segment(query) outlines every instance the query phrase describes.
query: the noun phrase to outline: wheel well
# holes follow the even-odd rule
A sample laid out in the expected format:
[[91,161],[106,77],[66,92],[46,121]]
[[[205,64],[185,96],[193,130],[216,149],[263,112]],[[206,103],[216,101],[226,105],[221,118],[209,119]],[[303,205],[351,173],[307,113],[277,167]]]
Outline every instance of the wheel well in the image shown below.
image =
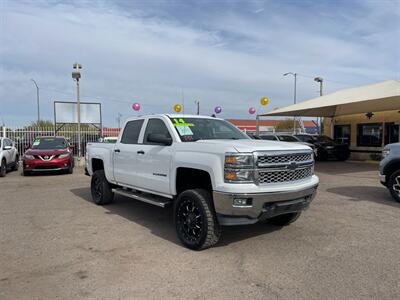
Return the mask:
[[92,159],[92,172],[94,173],[96,171],[100,170],[104,170],[104,165],[102,160],[100,159]]
[[385,172],[387,181],[387,183],[390,177],[395,171],[400,170],[400,161],[396,161],[398,162],[395,162],[391,164],[385,168]]
[[183,191],[196,188],[201,188],[211,192],[212,190],[212,185],[211,178],[208,172],[201,170],[189,168],[177,168],[176,185],[176,191],[178,195]]

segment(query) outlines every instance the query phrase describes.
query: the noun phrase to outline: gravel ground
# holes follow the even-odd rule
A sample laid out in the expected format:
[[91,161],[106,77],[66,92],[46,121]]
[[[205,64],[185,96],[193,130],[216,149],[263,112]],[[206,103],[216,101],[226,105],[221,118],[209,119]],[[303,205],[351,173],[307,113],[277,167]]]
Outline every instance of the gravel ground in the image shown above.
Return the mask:
[[216,247],[200,252],[190,251],[180,245],[174,232],[171,209],[165,210],[118,196],[114,204],[102,207],[94,205],[90,200],[89,179],[80,168],[72,175],[54,175],[22,177],[19,172],[12,172],[0,180],[0,299],[168,299],[172,298],[201,299],[207,298],[238,299],[398,299],[400,292],[399,280],[400,276],[400,205],[392,200],[388,192],[378,181],[376,164],[325,162],[317,164],[317,171],[321,181],[319,192],[310,209],[297,221],[289,227],[281,228],[263,224],[224,228],[222,238]]

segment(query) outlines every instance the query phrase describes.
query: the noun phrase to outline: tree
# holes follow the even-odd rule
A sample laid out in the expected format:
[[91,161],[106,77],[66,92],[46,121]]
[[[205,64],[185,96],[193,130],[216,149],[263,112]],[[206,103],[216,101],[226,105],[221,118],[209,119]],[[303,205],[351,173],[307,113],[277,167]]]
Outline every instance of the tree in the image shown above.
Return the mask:
[[[282,120],[281,120],[275,128],[276,131],[286,131],[290,132],[293,131],[294,127],[294,120],[290,118]],[[296,120],[296,129],[302,128],[298,120]]]

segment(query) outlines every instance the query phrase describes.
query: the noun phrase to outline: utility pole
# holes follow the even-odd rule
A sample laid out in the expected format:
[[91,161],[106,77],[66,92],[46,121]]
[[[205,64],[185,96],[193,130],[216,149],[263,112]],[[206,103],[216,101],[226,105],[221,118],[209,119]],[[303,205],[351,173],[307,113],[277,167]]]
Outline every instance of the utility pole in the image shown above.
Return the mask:
[[[289,72],[284,74],[283,75],[283,76],[292,75],[294,76],[294,104],[298,103],[297,102],[297,73]],[[296,132],[296,116],[294,116],[294,127],[293,131],[295,135]]]
[[79,81],[81,77],[80,69],[82,69],[82,67],[80,64],[76,63],[73,66],[74,71],[72,73],[72,78],[76,81],[77,87],[76,85],[77,93],[77,112],[78,132],[78,159],[80,159],[82,155],[81,150],[81,137],[80,118],[80,90]]
[[39,88],[35,80],[33,79],[30,80],[34,83],[35,87],[36,85],[37,102],[37,124],[39,127],[40,117],[40,113],[39,98]]
[[[318,82],[320,86],[320,91],[319,89],[320,96],[323,96],[323,78],[321,77],[316,77],[315,76],[314,81]],[[317,119],[319,134],[322,134],[322,117],[318,117]]]
[[197,106],[197,115],[201,114],[200,113],[200,101],[197,101],[196,99],[195,103]]
[[118,120],[118,128],[121,129],[121,125],[120,125],[122,114],[120,113],[118,113],[117,122]]

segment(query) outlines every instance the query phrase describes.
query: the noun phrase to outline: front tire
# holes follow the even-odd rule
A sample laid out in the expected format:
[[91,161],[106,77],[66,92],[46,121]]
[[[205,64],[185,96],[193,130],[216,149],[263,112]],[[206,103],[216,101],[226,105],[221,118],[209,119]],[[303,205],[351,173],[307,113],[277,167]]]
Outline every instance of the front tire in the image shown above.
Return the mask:
[[201,189],[193,189],[191,190],[187,190],[181,193],[175,202],[174,209],[174,218],[177,235],[181,242],[188,248],[194,250],[202,250],[210,247],[216,244],[220,238],[221,232],[212,204],[212,197],[208,191]]
[[391,175],[388,182],[388,187],[393,198],[395,200],[400,203],[400,170],[398,170]]
[[267,220],[268,223],[278,226],[286,226],[294,222],[300,217],[301,213],[302,212],[296,212],[294,213],[290,213],[279,215],[275,217],[268,219]]
[[5,177],[6,175],[7,170],[6,161],[4,158],[1,162],[0,167],[0,177]]
[[13,170],[16,171],[18,170],[19,163],[19,159],[18,154],[15,159],[14,165],[13,166]]
[[103,205],[111,203],[113,199],[113,193],[111,189],[111,187],[105,176],[104,170],[99,170],[94,172],[91,179],[91,192],[92,198],[95,204],[99,205]]

